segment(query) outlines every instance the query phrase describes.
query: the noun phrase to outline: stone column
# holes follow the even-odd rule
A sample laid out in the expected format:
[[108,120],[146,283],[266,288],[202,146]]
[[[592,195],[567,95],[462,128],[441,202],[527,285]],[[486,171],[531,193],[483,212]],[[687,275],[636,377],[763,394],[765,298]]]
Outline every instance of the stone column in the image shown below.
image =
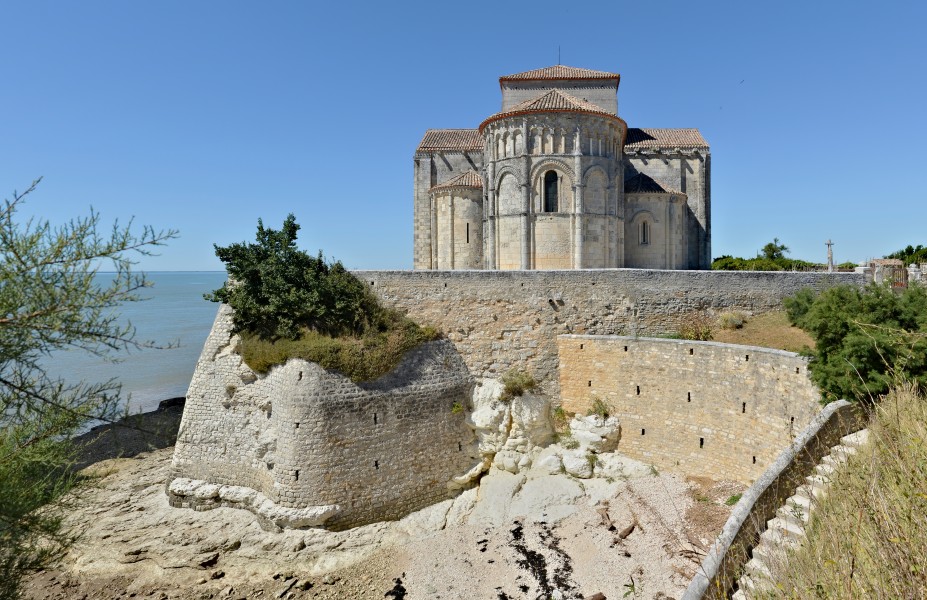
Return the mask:
[[[522,184],[522,197],[521,234],[521,262],[520,269],[527,270],[531,268],[530,259],[530,182],[526,182]],[[527,178],[528,174],[526,169],[525,177]]]
[[487,189],[486,204],[484,207],[484,213],[486,216],[486,226],[484,246],[486,249],[486,254],[484,264],[487,269],[497,269],[496,256],[496,239],[495,190],[494,161],[490,161],[487,167],[487,172],[486,183]]
[[580,130],[577,128],[575,136],[574,159],[574,175],[575,179],[574,190],[574,249],[573,268],[578,269],[583,268],[584,241],[584,226],[585,222],[584,211],[584,187],[582,170]]

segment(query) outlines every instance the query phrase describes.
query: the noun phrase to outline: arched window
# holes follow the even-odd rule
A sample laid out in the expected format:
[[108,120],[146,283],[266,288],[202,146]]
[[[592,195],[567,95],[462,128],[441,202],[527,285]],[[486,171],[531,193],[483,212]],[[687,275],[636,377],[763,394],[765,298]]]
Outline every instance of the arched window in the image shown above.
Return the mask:
[[646,245],[650,243],[650,227],[649,222],[645,220],[641,222],[640,228],[640,232],[639,241],[640,245]]
[[554,171],[547,171],[544,177],[544,212],[558,212],[558,174]]

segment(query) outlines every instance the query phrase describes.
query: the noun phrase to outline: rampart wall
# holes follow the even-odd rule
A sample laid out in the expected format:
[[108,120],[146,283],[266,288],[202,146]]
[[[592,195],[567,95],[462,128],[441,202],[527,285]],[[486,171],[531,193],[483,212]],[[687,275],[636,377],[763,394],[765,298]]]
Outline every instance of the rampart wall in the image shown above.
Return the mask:
[[853,273],[825,273],[698,271],[669,271],[626,269],[550,271],[354,271],[385,302],[408,312],[418,322],[435,326],[448,334],[474,375],[496,377],[513,367],[529,370],[542,384],[543,391],[555,398],[559,393],[557,336],[563,334],[652,335],[674,331],[695,312],[737,310],[758,313],[781,307],[781,300],[805,287],[820,289],[839,283],[865,285],[865,275]]
[[596,398],[608,404],[621,423],[620,453],[671,471],[720,479],[735,479],[749,486],[812,420],[820,410],[820,393],[807,376],[807,360],[794,353],[762,348],[705,342],[613,336],[563,335],[558,338],[562,406],[566,410],[585,414]]
[[236,337],[231,335],[231,310],[223,305],[203,349],[189,391],[176,444],[168,490],[173,505],[202,509],[222,505],[241,506],[284,526],[320,525],[335,529],[396,518],[452,496],[447,484],[452,478],[468,471],[478,458],[474,435],[466,424],[464,411],[454,410],[454,405],[467,406],[473,382],[460,356],[448,341],[430,342],[409,353],[393,372],[371,383],[359,384],[304,360],[291,360],[262,377],[252,372],[234,349]]

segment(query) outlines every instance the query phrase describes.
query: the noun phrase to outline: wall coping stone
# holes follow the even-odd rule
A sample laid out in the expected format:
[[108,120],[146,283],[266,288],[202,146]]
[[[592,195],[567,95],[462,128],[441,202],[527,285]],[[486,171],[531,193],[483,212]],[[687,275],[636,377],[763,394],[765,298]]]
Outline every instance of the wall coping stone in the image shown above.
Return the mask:
[[[863,427],[863,418],[858,406],[845,400],[839,400],[828,404],[779,456],[744,494],[735,506],[716,541],[697,570],[681,600],[700,600],[704,598],[727,598],[731,584],[724,582],[739,577],[747,558],[747,546],[756,547],[759,535],[777,510],[803,479],[844,435],[857,431]],[[790,488],[783,497],[783,488]]]
[[712,341],[701,341],[670,338],[659,338],[640,336],[636,336],[585,334],[560,334],[557,338],[599,340],[632,341],[641,341],[674,344],[678,346],[698,346],[722,348],[748,349],[770,355],[775,355],[792,358],[801,357],[798,353],[772,348]]

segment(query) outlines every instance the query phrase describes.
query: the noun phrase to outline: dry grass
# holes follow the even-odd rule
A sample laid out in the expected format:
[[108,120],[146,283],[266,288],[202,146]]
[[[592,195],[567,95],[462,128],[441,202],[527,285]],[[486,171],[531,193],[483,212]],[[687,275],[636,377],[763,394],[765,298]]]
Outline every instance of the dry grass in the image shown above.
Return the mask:
[[748,317],[741,328],[733,329],[718,328],[714,333],[714,341],[727,343],[748,345],[773,348],[795,352],[801,351],[803,347],[814,348],[814,341],[806,332],[789,324],[787,317],[783,311],[774,311],[759,315]]
[[389,372],[397,366],[406,352],[425,342],[437,339],[441,336],[436,330],[426,327],[422,328],[407,319],[398,319],[387,331],[372,333],[359,337],[348,336],[332,337],[307,329],[298,340],[280,339],[273,341],[263,340],[256,335],[242,333],[239,350],[245,363],[258,373],[266,373],[275,365],[284,364],[289,358],[300,358],[317,363],[326,369],[339,372],[356,382],[373,380]]
[[891,598],[927,598],[927,442],[927,399],[909,388],[894,391],[877,407],[871,431],[871,443],[855,455],[834,481],[827,495],[813,513],[806,544],[784,564],[777,566],[776,591],[769,594],[770,598],[821,599]]

